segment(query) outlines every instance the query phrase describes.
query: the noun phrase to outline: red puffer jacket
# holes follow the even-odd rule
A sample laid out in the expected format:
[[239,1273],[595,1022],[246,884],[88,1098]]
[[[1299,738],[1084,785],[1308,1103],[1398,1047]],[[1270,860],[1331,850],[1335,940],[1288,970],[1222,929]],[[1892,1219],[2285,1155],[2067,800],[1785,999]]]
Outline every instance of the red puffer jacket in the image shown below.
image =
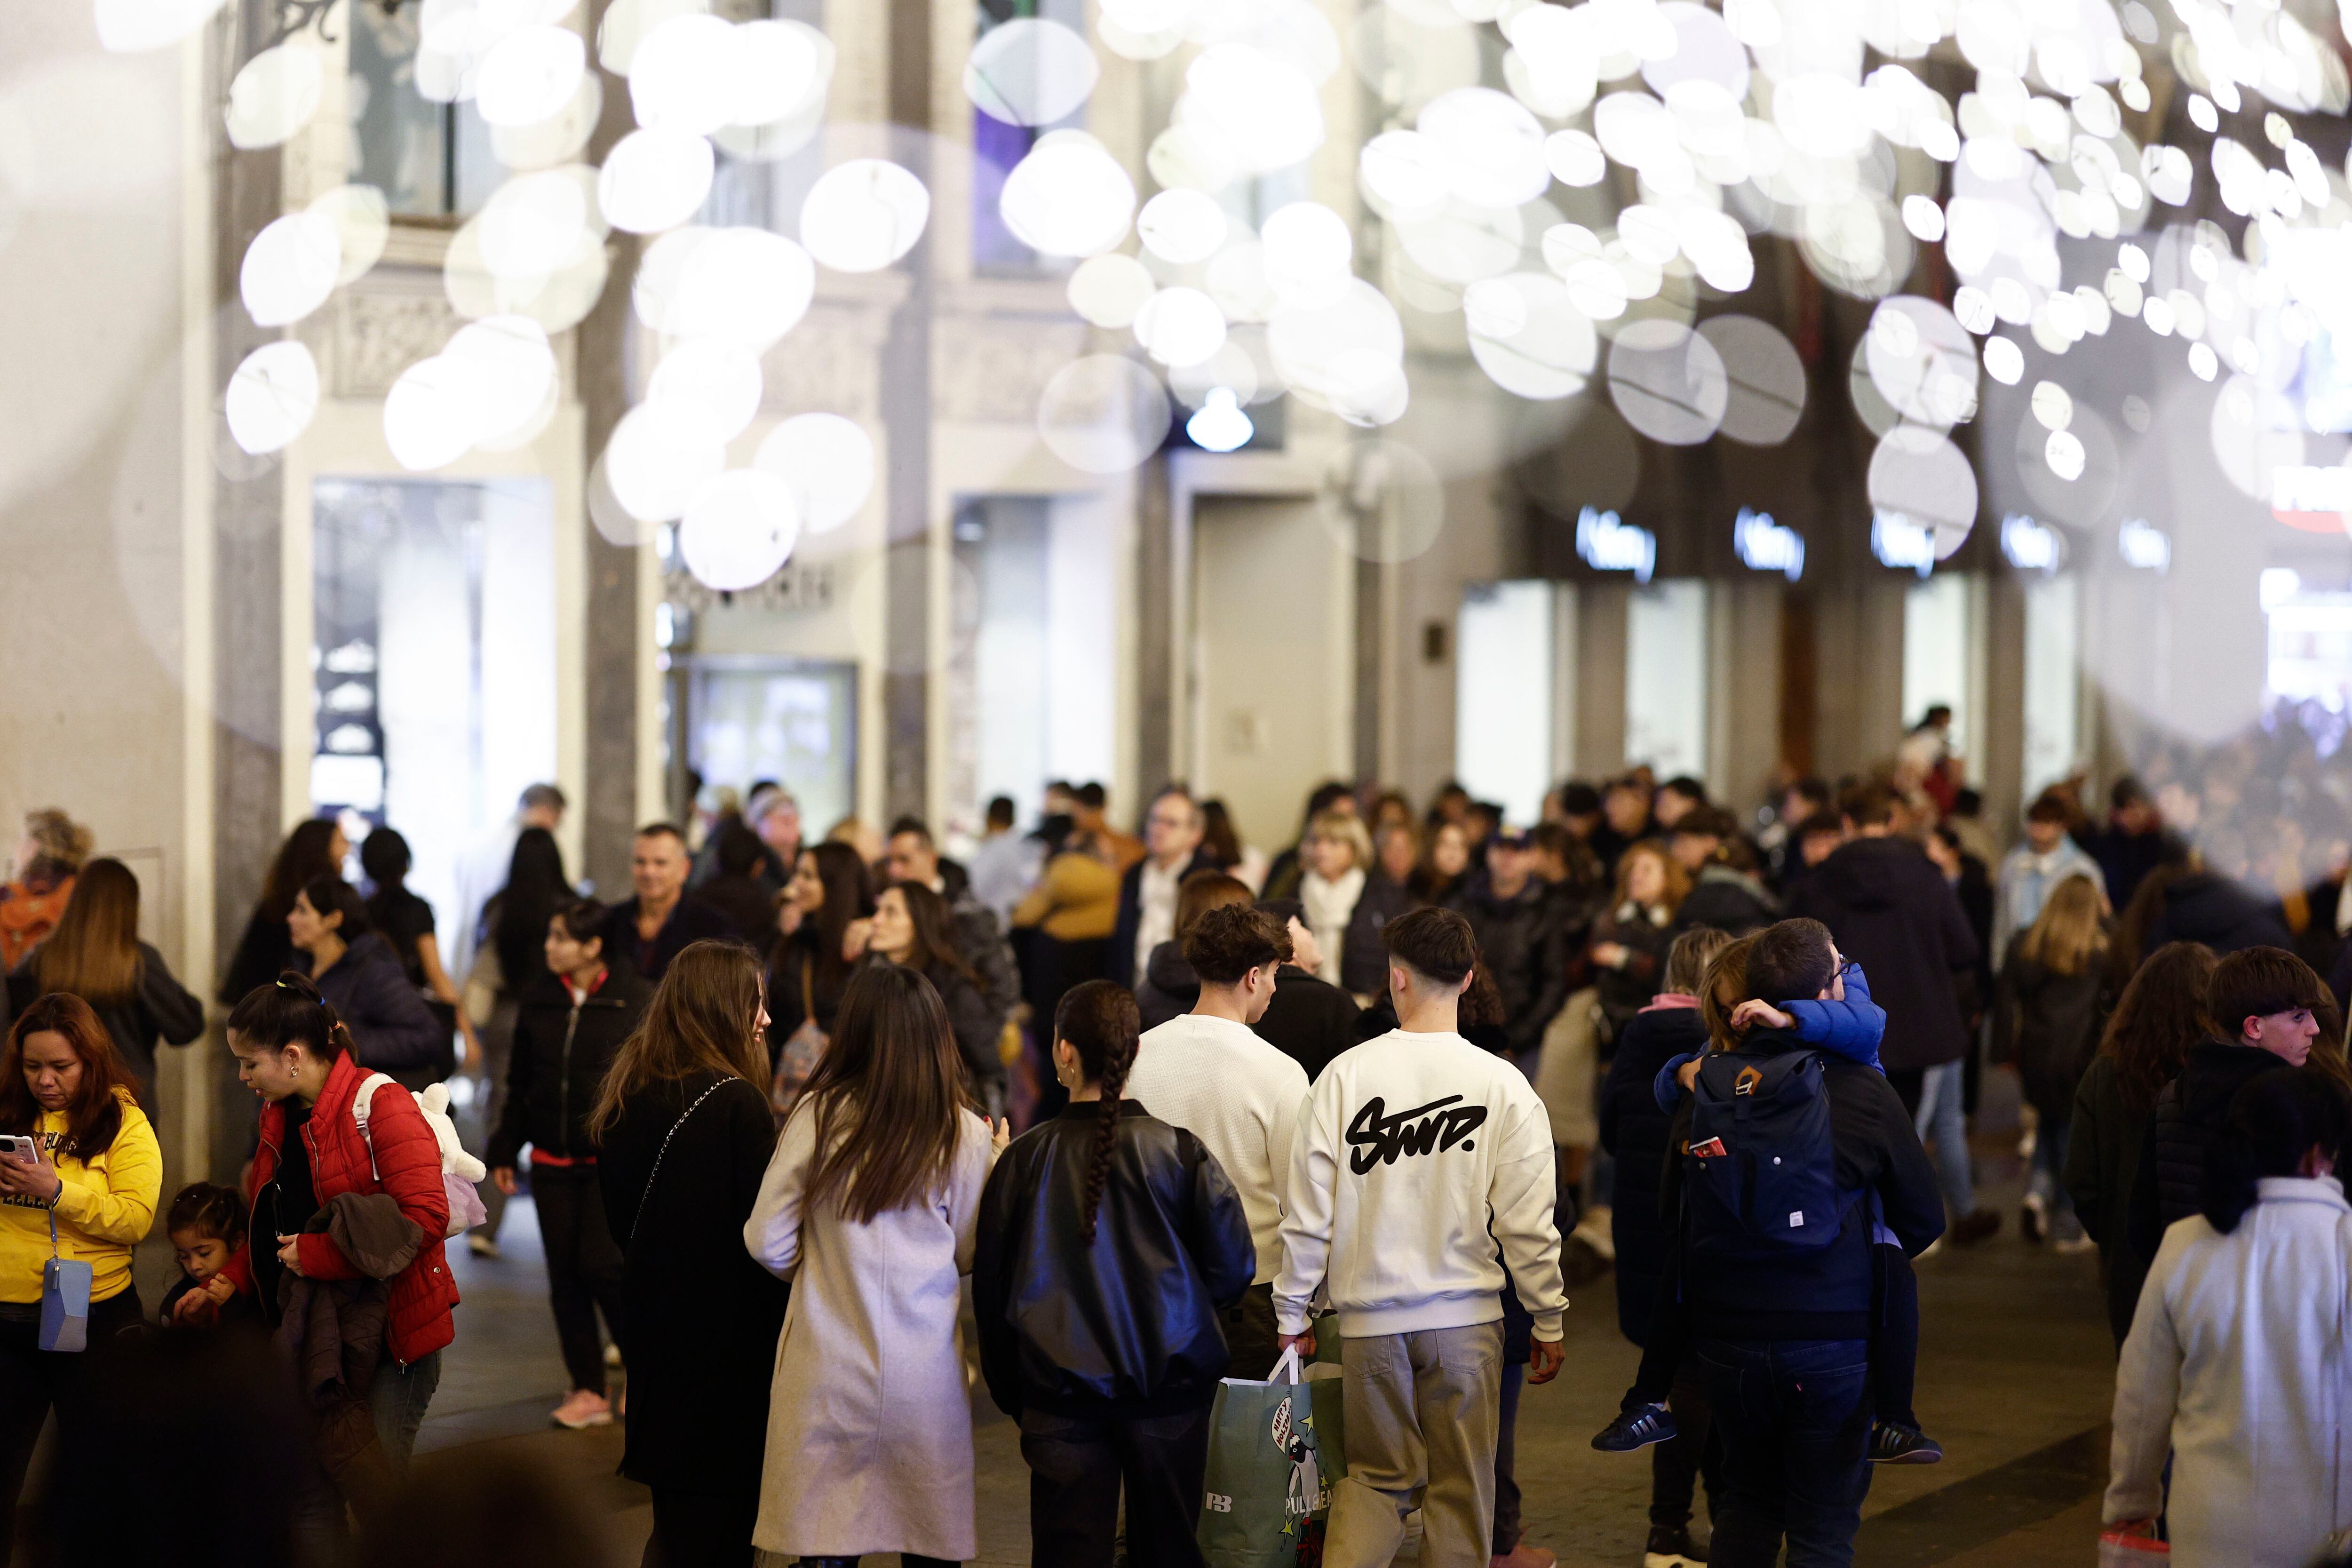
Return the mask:
[[[315,1194],[321,1206],[343,1193],[389,1194],[426,1238],[415,1258],[390,1285],[388,1341],[394,1360],[404,1366],[453,1342],[453,1309],[460,1300],[446,1259],[444,1236],[449,1216],[438,1142],[410,1092],[392,1082],[380,1086],[371,1100],[368,1136],[362,1137],[352,1111],[354,1098],[369,1072],[346,1053],[337,1060],[303,1132],[310,1153]],[[249,1208],[278,1166],[287,1115],[282,1103],[271,1102],[261,1109],[258,1148],[250,1170],[246,1197]],[[347,1279],[359,1277],[325,1233],[304,1233],[298,1243],[301,1272],[311,1279]],[[372,1137],[379,1179],[372,1173],[369,1143]]]

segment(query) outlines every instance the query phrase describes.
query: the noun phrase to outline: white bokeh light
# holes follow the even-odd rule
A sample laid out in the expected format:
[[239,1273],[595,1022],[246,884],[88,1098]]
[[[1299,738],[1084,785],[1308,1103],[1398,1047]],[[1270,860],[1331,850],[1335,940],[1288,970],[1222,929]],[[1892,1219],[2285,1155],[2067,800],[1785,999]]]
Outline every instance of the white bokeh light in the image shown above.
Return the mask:
[[803,529],[811,534],[824,534],[850,521],[865,507],[874,489],[878,469],[874,442],[862,425],[832,413],[807,413],[785,420],[764,438],[754,458],[754,467],[779,475],[793,490]]
[[230,378],[225,399],[225,415],[232,438],[247,452],[257,455],[278,451],[299,436],[314,416],[320,397],[320,372],[310,349],[299,342],[289,340],[266,344],[247,355]]
[[828,169],[812,186],[800,212],[802,243],[816,261],[837,271],[874,272],[893,264],[913,248],[929,221],[930,196],[920,179],[901,165],[880,159],[858,159]]
[[777,475],[757,468],[727,469],[701,488],[684,510],[677,531],[678,550],[689,572],[706,585],[724,593],[755,587],[784,566],[799,540],[800,521],[791,487]]

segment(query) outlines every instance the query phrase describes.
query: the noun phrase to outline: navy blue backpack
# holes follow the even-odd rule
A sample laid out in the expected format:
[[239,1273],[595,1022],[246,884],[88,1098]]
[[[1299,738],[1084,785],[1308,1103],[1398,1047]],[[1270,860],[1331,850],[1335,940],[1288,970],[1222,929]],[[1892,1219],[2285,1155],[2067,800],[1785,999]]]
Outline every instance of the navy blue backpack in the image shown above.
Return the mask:
[[1846,1210],[1858,1195],[1838,1194],[1830,1104],[1820,1055],[1808,1049],[1769,1056],[1712,1052],[1702,1058],[1695,1089],[1689,1138],[1685,1149],[1687,1234],[1692,1255],[1697,1258],[1750,1259],[1826,1247],[1838,1238]]

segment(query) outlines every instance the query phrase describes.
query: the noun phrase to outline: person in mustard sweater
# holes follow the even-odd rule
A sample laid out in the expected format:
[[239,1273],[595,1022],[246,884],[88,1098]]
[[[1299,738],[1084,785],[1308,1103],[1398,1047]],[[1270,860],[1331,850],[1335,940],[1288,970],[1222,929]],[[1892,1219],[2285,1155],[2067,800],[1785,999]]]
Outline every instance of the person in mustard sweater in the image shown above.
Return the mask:
[[[0,1152],[0,1518],[12,1518],[34,1446],[53,1405],[68,1427],[82,1417],[91,1396],[93,1374],[119,1333],[142,1322],[142,1307],[131,1278],[131,1250],[152,1227],[160,1196],[162,1161],[156,1135],[137,1100],[132,1077],[91,1006],[70,993],[42,995],[16,1017],[0,1054],[0,1133],[33,1139],[28,1158]],[[68,1354],[37,1349],[43,1273],[54,1255],[86,1261],[93,1269],[87,1351]],[[6,1561],[5,1534],[0,1534],[0,1564]]]
[[[1038,884],[1013,910],[1011,924],[1024,977],[1024,994],[1038,1024],[1034,1049],[1041,1058],[1047,1045],[1045,1022],[1054,1017],[1062,996],[1076,984],[1106,975],[1108,945],[1118,919],[1122,871],[1114,847],[1103,837],[1067,826]],[[1043,1093],[1036,1112],[1040,1119],[1055,1115],[1067,1101],[1066,1089],[1052,1080],[1049,1066],[1039,1073]]]

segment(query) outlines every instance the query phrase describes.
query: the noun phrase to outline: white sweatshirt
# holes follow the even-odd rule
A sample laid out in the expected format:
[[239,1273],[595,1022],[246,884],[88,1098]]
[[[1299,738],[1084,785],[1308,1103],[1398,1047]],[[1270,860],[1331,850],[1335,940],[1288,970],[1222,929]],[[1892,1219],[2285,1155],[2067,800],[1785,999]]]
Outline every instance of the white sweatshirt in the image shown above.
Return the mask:
[[1281,1261],[1280,1233],[1292,1141],[1310,1085],[1299,1064],[1240,1023],[1212,1016],[1187,1014],[1144,1033],[1123,1094],[1162,1122],[1192,1131],[1223,1169],[1240,1195],[1257,1256],[1255,1283],[1271,1282]]
[[1315,1082],[1293,1149],[1282,1240],[1285,1259],[1273,1293],[1280,1332],[1304,1332],[1315,1292],[1326,1285],[1344,1338],[1364,1338],[1476,1325],[1499,1320],[1506,1272],[1496,1257],[1497,1244],[1538,1339],[1559,1340],[1566,1304],[1554,1219],[1554,1154],[1546,1109],[1518,1068],[1454,1034],[1416,1034],[1397,1030],[1337,1058]]

